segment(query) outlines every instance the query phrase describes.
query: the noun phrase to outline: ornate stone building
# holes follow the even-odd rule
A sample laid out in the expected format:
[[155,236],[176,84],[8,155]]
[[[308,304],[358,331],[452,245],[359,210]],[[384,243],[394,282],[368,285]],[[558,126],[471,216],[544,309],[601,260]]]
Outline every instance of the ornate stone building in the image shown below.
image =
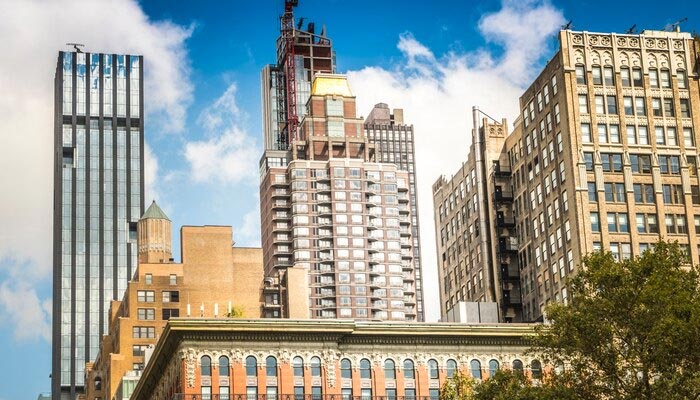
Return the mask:
[[540,361],[524,354],[527,347],[523,338],[533,333],[532,325],[520,324],[498,325],[422,324],[311,320],[239,320],[183,319],[169,322],[131,398],[136,399],[171,400],[218,399],[287,396],[320,398],[385,397],[438,397],[441,385],[458,371],[483,380],[500,368],[514,368],[538,378],[543,373]]
[[[503,146],[506,163],[500,162],[500,173],[494,168],[488,179],[497,182],[487,196],[504,201],[513,218],[504,220],[509,228],[499,234],[498,240],[506,239],[506,249],[517,261],[516,266],[493,263],[501,281],[512,278],[519,283],[521,296],[517,300],[512,294],[509,301],[521,304],[522,319],[526,321],[543,320],[543,307],[550,301],[567,302],[566,278],[577,271],[583,255],[598,249],[605,249],[622,259],[638,256],[661,237],[681,242],[693,262],[699,261],[700,205],[700,185],[697,168],[700,121],[700,90],[697,71],[699,40],[684,32],[645,31],[640,34],[605,34],[565,30],[559,33],[560,49],[520,98],[521,114]],[[440,210],[436,208],[436,227],[443,229],[462,206],[464,200],[455,198],[454,205],[448,204],[450,219],[439,221]],[[441,293],[454,293],[456,300],[478,301],[478,295],[442,289]],[[467,233],[470,226],[460,215],[461,227],[454,238]],[[452,262],[447,251],[448,271],[465,257],[459,255]],[[497,213],[489,216],[498,225]]]

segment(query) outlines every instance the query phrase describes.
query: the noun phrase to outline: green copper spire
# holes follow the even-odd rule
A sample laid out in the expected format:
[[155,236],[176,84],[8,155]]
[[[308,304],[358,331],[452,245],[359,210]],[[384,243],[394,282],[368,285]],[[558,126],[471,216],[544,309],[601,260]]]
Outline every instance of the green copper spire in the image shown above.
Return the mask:
[[152,203],[140,219],[164,219],[170,221],[168,217],[167,216],[157,204],[154,199]]

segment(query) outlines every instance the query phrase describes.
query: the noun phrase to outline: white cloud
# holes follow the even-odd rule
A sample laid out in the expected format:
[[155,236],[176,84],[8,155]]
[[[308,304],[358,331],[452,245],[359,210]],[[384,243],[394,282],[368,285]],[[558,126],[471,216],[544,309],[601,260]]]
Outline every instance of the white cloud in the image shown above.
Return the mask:
[[190,176],[195,182],[206,183],[233,184],[243,182],[252,183],[256,181],[258,160],[260,156],[260,151],[255,140],[246,130],[246,115],[239,110],[236,101],[236,84],[232,83],[214,103],[202,112],[199,118],[200,125],[205,129],[205,140],[186,142],[185,149],[185,156],[190,165]]
[[257,201],[258,206],[244,215],[242,223],[239,229],[234,231],[234,238],[238,246],[255,247],[260,247],[261,243],[261,233],[259,201]]
[[468,53],[451,53],[438,57],[409,33],[400,36],[398,46],[404,57],[393,69],[370,67],[348,73],[353,91],[357,98],[359,114],[368,113],[374,104],[385,101],[391,107],[404,108],[406,122],[414,125],[416,134],[415,141],[422,255],[427,320],[438,320],[439,312],[433,208],[431,185],[441,176],[453,174],[466,159],[471,139],[472,120],[471,107],[476,106],[496,119],[508,118],[510,124],[518,113],[518,99],[526,84],[538,73],[542,56],[552,54],[546,44],[564,20],[562,13],[547,3],[529,1],[521,4],[515,1],[505,0],[500,11],[482,16],[479,27],[485,40],[504,46],[502,53],[485,47]]
[[3,325],[12,325],[15,339],[19,341],[31,341],[40,339],[49,342],[51,341],[51,327],[50,325],[52,304],[50,299],[40,300],[34,288],[22,281],[8,281],[0,282],[0,321],[3,321]]
[[[37,0],[9,0],[0,5],[0,35],[3,39],[3,55],[0,59],[0,86],[3,94],[0,98],[0,148],[6,150],[0,160],[0,222],[0,269],[26,268],[32,279],[47,279],[52,272],[52,226],[54,79],[58,50],[73,50],[65,42],[81,42],[85,44],[84,50],[144,55],[145,89],[147,120],[160,122],[163,132],[183,130],[185,113],[192,96],[185,42],[193,31],[193,27],[182,27],[167,21],[150,21],[134,0],[125,0],[81,2],[62,0],[48,2]],[[18,291],[31,299],[32,289],[11,281],[2,282],[5,292]],[[154,169],[152,158],[148,168]]]

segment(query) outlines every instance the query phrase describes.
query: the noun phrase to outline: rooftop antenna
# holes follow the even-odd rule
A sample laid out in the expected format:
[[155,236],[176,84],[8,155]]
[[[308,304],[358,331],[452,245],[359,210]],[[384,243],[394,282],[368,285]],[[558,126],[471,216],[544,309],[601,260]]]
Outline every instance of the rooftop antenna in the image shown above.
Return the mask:
[[572,20],[569,20],[566,24],[562,26],[562,30],[568,30],[572,28],[573,27],[572,22]]
[[85,46],[84,44],[76,43],[66,43],[67,46],[73,46],[75,50],[79,53],[83,53],[83,51],[79,48]]
[[304,19],[304,17],[301,17],[298,22],[297,26],[297,30],[301,30],[303,25]]
[[629,34],[635,34],[636,32],[636,24],[634,24],[624,33]]
[[687,21],[687,17],[685,17],[673,23],[668,24],[664,26],[663,31],[670,32],[675,31],[679,31],[680,27],[680,24]]

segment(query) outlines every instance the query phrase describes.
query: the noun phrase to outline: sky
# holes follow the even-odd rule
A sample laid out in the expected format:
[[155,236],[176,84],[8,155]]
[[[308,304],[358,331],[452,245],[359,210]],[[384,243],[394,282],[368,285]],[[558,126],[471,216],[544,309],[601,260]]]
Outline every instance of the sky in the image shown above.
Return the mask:
[[[174,224],[174,257],[179,260],[179,226],[212,224],[233,226],[236,246],[260,246],[258,164],[262,152],[260,90],[260,69],[266,64],[275,62],[275,46],[283,0],[234,1],[108,0],[0,0],[0,37],[4,38],[0,59],[0,229],[0,360],[0,400],[36,399],[38,393],[49,391],[51,343],[53,78],[58,50],[70,50],[66,42],[84,43],[87,51],[145,55],[146,205],[155,198]],[[337,55],[337,71],[348,75],[361,115],[366,115],[379,101],[404,110],[405,121],[414,125],[427,321],[437,321],[439,312],[431,185],[442,175],[452,175],[466,158],[471,134],[471,106],[476,106],[496,119],[507,118],[510,125],[517,114],[518,97],[556,51],[558,30],[570,19],[575,30],[623,33],[635,24],[637,29],[662,29],[668,24],[689,17],[681,26],[686,32],[700,31],[700,5],[684,0],[667,0],[661,8],[657,2],[588,0],[570,1],[513,0],[461,1],[301,0],[294,15],[325,26]]]

